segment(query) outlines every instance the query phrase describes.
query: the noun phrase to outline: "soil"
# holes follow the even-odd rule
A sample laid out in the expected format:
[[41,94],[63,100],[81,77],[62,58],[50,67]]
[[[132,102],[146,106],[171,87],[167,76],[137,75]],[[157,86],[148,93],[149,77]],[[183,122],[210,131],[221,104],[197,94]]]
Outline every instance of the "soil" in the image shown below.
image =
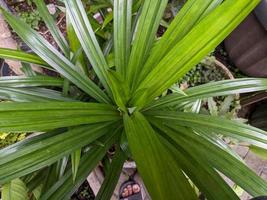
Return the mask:
[[[28,3],[32,1],[20,1],[8,0],[4,0],[13,14],[19,15],[22,13],[30,13],[36,10],[36,6],[32,3]],[[42,20],[40,20],[38,26],[38,27],[34,29],[39,32],[48,42],[58,49],[58,46]],[[57,11],[54,16],[56,20],[57,25],[63,34],[66,34],[66,18],[64,13]],[[12,31],[11,26],[10,28],[12,32],[12,37],[17,41],[19,45],[22,49],[27,51],[31,51],[29,47],[20,39],[16,33]],[[52,4],[56,5],[56,0],[45,0],[46,4]]]
[[90,186],[86,180],[80,187],[73,195],[71,198],[71,200],[94,200],[95,198],[95,197],[91,188],[90,187]]

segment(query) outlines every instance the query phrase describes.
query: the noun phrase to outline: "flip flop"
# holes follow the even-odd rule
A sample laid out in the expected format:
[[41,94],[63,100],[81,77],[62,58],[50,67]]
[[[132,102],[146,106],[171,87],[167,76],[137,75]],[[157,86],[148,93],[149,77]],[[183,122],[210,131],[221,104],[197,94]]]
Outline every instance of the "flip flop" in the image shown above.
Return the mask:
[[[119,200],[143,200],[141,192],[141,190],[140,183],[139,185],[136,181],[132,180],[127,180],[129,181],[125,181],[121,186],[119,192]],[[140,187],[140,191],[137,193],[130,195],[127,197],[122,197],[123,190],[126,188],[127,188],[128,185],[132,185],[131,186],[135,185],[135,184],[139,186]]]
[[267,196],[260,196],[262,197],[257,197],[250,200],[267,200]]

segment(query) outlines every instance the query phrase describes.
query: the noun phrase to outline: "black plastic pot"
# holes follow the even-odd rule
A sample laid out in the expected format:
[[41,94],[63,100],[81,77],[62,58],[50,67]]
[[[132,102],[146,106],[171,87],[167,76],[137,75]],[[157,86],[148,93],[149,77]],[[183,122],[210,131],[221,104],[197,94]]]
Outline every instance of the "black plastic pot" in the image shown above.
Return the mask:
[[255,77],[267,77],[267,11],[267,0],[262,0],[256,9],[235,29],[227,38],[224,43],[230,58],[233,62],[241,71],[247,75]]

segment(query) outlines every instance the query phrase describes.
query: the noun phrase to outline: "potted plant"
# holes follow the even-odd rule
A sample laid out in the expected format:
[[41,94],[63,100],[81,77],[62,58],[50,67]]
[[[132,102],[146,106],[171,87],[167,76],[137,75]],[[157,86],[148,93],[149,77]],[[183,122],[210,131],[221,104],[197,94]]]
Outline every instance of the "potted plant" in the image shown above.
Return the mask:
[[[40,132],[40,134],[0,150],[0,183],[3,187],[2,194],[4,199],[10,197],[25,199],[68,199],[102,159],[110,147],[115,147],[115,154],[109,166],[102,186],[95,199],[109,200],[117,183],[124,161],[129,157],[135,160],[137,167],[152,198],[162,200],[171,199],[191,200],[198,198],[191,185],[191,181],[209,199],[223,200],[228,199],[240,199],[218,173],[224,174],[254,197],[267,194],[267,183],[250,170],[243,162],[232,154],[229,149],[217,142],[215,132],[252,144],[265,150],[267,142],[267,133],[257,128],[218,117],[187,112],[183,112],[184,106],[203,98],[247,92],[267,90],[267,80],[254,78],[221,81],[190,88],[181,93],[176,93],[162,97],[161,94],[169,88],[221,42],[250,12],[258,4],[259,0],[224,0],[189,0],[180,11],[159,41],[154,38],[168,0],[140,1],[114,0],[113,46],[115,61],[115,67],[110,68],[91,26],[81,0],[71,0],[65,1],[68,31],[67,39],[58,31],[42,0],[34,0],[42,17],[58,44],[60,51],[56,49],[21,20],[2,9],[2,13],[9,24],[32,50],[36,54],[31,54],[14,50],[0,49],[1,57],[34,64],[59,72],[62,77],[52,77],[32,74],[26,77],[6,77],[0,79],[0,97],[14,102],[0,103],[0,131]],[[92,69],[97,76],[89,76]],[[86,59],[91,62],[88,66]]]

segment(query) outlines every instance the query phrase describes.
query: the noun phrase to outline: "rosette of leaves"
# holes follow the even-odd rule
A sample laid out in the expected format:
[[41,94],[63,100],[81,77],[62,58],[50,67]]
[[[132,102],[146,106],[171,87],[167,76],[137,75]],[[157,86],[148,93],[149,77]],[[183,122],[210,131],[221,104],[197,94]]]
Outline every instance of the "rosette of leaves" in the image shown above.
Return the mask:
[[[238,199],[238,197],[222,178],[219,173],[224,174],[253,196],[267,194],[267,183],[253,172],[224,145],[217,141],[215,132],[267,149],[267,135],[265,131],[240,123],[233,122],[219,117],[199,114],[191,112],[183,112],[185,107],[202,98],[263,90],[267,90],[267,80],[253,78],[221,81],[190,88],[181,93],[176,93],[162,97],[161,94],[173,85],[214,48],[248,15],[260,0],[188,0],[159,41],[155,41],[155,36],[168,0],[143,1],[119,0],[111,1],[113,12],[113,38],[111,48],[99,43],[87,16],[81,0],[65,0],[67,20],[67,39],[58,31],[42,0],[34,0],[39,12],[61,49],[57,50],[21,20],[2,10],[5,19],[36,54],[31,54],[14,50],[0,49],[0,56],[7,59],[15,59],[57,71],[62,77],[52,77],[33,74],[29,65],[24,70],[28,76],[24,77],[6,77],[0,79],[0,97],[14,102],[0,104],[0,131],[12,131],[43,132],[38,135],[0,150],[0,185],[12,184],[20,178],[26,187],[29,198],[43,199],[69,199],[71,195],[103,158],[110,147],[115,147],[116,151],[105,175],[105,179],[96,199],[109,200],[117,183],[124,161],[129,157],[134,160],[152,199],[167,200],[189,200],[198,198],[188,179],[210,200]],[[114,54],[114,67],[109,68],[107,58],[109,54]],[[87,76],[92,68],[96,76]]]

